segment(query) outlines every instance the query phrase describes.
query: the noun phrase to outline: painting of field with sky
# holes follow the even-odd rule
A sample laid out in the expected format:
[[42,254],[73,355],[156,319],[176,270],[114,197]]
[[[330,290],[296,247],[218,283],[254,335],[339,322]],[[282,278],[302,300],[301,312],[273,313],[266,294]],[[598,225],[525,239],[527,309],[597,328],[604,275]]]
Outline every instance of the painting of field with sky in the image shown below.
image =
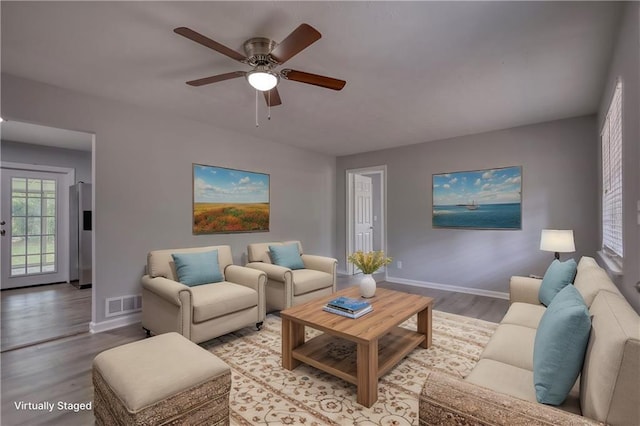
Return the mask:
[[521,166],[439,174],[433,174],[433,202],[432,227],[455,228],[506,229],[521,229],[521,210],[522,170]]
[[193,233],[197,234],[268,231],[270,210],[269,197],[269,174],[264,174],[219,167],[193,164]]

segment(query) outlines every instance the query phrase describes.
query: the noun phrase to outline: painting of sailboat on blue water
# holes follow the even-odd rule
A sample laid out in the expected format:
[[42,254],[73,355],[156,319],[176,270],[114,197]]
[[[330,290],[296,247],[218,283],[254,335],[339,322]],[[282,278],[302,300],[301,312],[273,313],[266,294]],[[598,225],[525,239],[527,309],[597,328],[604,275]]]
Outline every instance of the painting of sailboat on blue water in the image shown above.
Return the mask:
[[522,229],[522,222],[521,204],[522,198],[522,166],[469,171],[433,174],[433,183],[432,199],[433,203],[432,224],[434,228],[508,229]]

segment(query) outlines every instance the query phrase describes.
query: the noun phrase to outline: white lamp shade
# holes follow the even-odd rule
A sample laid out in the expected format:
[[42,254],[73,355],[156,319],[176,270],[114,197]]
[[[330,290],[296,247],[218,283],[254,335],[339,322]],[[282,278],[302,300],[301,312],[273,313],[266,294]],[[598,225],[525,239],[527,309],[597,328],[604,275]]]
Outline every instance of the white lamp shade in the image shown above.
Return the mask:
[[573,230],[559,230],[543,229],[541,235],[540,246],[540,250],[553,252],[566,253],[575,251],[575,245],[574,241]]
[[251,86],[260,91],[269,91],[277,85],[278,81],[278,77],[273,73],[261,71],[254,71],[247,74],[247,79]]

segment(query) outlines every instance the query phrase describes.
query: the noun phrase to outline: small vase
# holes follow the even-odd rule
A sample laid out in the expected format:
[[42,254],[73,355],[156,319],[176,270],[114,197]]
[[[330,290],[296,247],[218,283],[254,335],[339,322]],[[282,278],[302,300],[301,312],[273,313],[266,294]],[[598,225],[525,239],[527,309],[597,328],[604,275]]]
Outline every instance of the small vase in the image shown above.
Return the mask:
[[365,298],[370,298],[374,296],[376,291],[376,282],[372,275],[373,274],[364,274],[361,279],[359,284],[360,292],[361,296]]

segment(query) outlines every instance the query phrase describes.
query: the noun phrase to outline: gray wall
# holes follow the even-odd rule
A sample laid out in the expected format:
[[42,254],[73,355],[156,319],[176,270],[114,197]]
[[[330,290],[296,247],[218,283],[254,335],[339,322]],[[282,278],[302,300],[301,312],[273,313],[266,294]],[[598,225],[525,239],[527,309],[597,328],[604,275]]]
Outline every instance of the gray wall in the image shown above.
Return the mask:
[[[140,293],[140,278],[144,271],[147,251],[154,249],[227,244],[231,245],[235,263],[242,263],[245,259],[246,245],[251,242],[290,239],[300,239],[308,253],[331,255],[335,244],[335,158],[219,129],[206,124],[79,93],[4,74],[2,78],[2,112],[4,118],[61,128],[85,131],[96,135],[94,167],[95,213],[95,261],[94,299],[96,310],[95,322],[105,321],[104,308],[105,298]],[[192,166],[194,162],[266,173],[271,175],[271,210],[270,233],[223,234],[194,236],[191,230]]]
[[[638,204],[640,200],[640,119],[640,32],[639,28],[640,16],[640,2],[629,2],[625,7],[625,11],[620,27],[620,32],[614,49],[614,53],[599,111],[599,130],[601,129],[610,104],[616,81],[619,77],[623,83],[623,113],[623,217],[624,259],[623,276],[619,288],[636,310],[640,313],[640,295],[634,286],[640,279],[640,230]],[[598,152],[602,149],[599,143]]]
[[19,142],[8,141],[2,140],[0,147],[0,154],[3,161],[71,168],[75,169],[75,177],[76,183],[81,181],[87,183],[92,183],[91,163],[92,159],[92,153],[87,151],[59,148]]
[[[387,164],[387,217],[388,253],[395,260],[388,268],[388,276],[410,280],[507,293],[509,277],[513,275],[543,274],[553,257],[553,253],[539,251],[540,230],[544,228],[574,229],[577,252],[563,257],[595,256],[598,241],[597,200],[597,132],[595,115],[523,127],[337,158],[336,199],[337,211],[344,212],[345,188],[345,170]],[[493,168],[522,165],[523,175],[522,231],[432,229],[431,224],[431,180],[434,173]],[[338,213],[336,250],[343,269],[345,246],[345,216]],[[403,269],[396,269],[396,260],[403,261]]]

